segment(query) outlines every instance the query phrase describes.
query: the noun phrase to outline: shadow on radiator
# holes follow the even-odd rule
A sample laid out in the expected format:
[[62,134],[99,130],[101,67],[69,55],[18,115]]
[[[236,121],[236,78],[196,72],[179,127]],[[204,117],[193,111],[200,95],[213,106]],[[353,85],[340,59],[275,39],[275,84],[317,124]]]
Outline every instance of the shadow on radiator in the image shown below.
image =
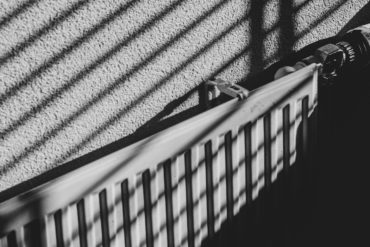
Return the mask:
[[227,220],[215,234],[205,239],[202,244],[203,247],[214,246],[226,246],[232,244],[232,246],[303,246],[309,246],[309,236],[313,221],[313,216],[316,205],[316,179],[314,175],[317,153],[316,131],[317,111],[315,111],[308,120],[308,130],[310,134],[308,141],[307,151],[303,151],[302,131],[302,124],[299,126],[297,138],[297,152],[296,161],[292,166],[284,168],[275,181],[261,190],[257,198],[241,208],[238,214]]
[[368,189],[370,184],[367,175],[367,169],[369,148],[368,141],[370,137],[370,117],[368,113],[370,108],[370,85],[368,81],[370,74],[370,66],[362,70],[355,69],[337,79],[332,87],[320,87],[319,94],[319,106],[315,113],[318,121],[318,144],[310,143],[310,150],[315,152],[315,156],[309,156],[310,162],[304,163],[302,157],[302,149],[298,148],[298,157],[297,162],[280,176],[269,188],[265,188],[253,202],[243,207],[239,213],[231,220],[223,224],[220,231],[203,242],[203,247],[214,246],[226,246],[231,244],[236,246],[340,246],[362,244],[368,241],[366,229],[368,206]]
[[[324,15],[320,15],[308,28],[298,33],[294,33],[294,21],[292,17],[296,15],[299,10],[312,1],[306,1],[294,7],[293,1],[281,1],[279,21],[269,29],[264,30],[264,10],[266,3],[254,0],[251,3],[251,11],[247,11],[240,19],[234,22],[209,42],[172,71],[131,104],[117,112],[112,118],[107,119],[88,136],[68,149],[53,161],[54,166],[64,163],[80,151],[85,146],[90,143],[128,113],[130,109],[140,104],[157,90],[168,82],[217,44],[227,35],[237,28],[251,21],[251,43],[243,48],[229,59],[216,68],[210,74],[205,76],[204,80],[217,76],[251,53],[251,60],[248,64],[251,74],[258,72],[270,61],[289,54],[298,40],[303,38],[311,29],[319,25],[346,2],[341,0],[326,11]],[[166,50],[170,48],[184,36],[201,24],[211,15],[224,6],[230,0],[222,0],[196,19],[183,30],[179,32],[170,40],[148,54],[147,58],[137,64],[121,77],[114,81],[106,88],[100,92],[91,100],[51,128],[22,151],[7,161],[2,167],[1,175],[5,176],[32,154],[39,152],[40,148],[50,145],[50,141],[55,139],[59,133],[72,124],[81,116],[106,97],[131,77],[150,64]],[[76,74],[61,87],[41,100],[36,105],[13,121],[1,131],[0,136],[3,138],[11,136],[22,127],[26,126],[32,118],[41,114],[47,106],[54,103],[60,97],[70,91],[91,73],[128,44],[133,42],[144,32],[154,26],[167,15],[173,11],[183,1],[175,1],[147,22],[143,26],[121,42],[113,46],[105,53]],[[61,62],[68,56],[73,54],[77,48],[89,41],[91,37],[108,25],[119,16],[124,15],[127,9],[137,4],[138,0],[132,0],[115,10],[112,14],[107,16],[100,22],[89,29],[86,34],[75,40],[60,52],[46,61],[19,81],[0,96],[0,105],[9,100],[21,90],[33,83],[35,79],[42,75],[55,64]],[[33,43],[52,30],[76,11],[91,1],[80,0],[45,26],[15,47],[0,60],[0,64],[6,63],[14,58]],[[177,105],[185,100],[191,94],[185,93],[180,101],[176,100],[147,122],[141,129],[127,139],[139,140],[141,135],[146,135],[143,130],[147,128],[154,128],[165,125],[159,117],[173,112]],[[263,48],[261,44],[265,41],[267,35],[278,29],[282,32],[279,38],[279,51],[268,58],[263,59]],[[22,5],[0,22],[4,25],[38,1],[28,1],[28,4]],[[187,116],[195,115],[201,106],[196,110],[190,112]],[[248,88],[256,87],[252,82],[248,82]],[[191,91],[196,94],[197,90]]]
[[[233,243],[236,238],[241,245],[252,243],[263,246],[275,245],[280,242],[286,246],[292,245],[299,246],[314,240],[311,236],[312,230],[311,226],[317,226],[323,222],[311,217],[315,212],[317,203],[316,196],[326,202],[325,209],[317,214],[321,216],[330,211],[329,206],[336,206],[336,202],[340,203],[338,188],[343,188],[338,178],[334,179],[336,183],[325,182],[321,183],[330,188],[323,191],[338,193],[333,200],[329,202],[324,192],[314,193],[316,175],[312,181],[305,177],[301,181],[302,173],[306,167],[298,159],[297,163],[268,188],[261,192],[257,200],[242,209],[236,217],[223,225],[221,231],[205,241],[203,246],[222,246]],[[195,88],[180,98],[172,102],[161,112],[141,127],[132,135],[97,151],[76,160],[58,170],[47,174],[56,177],[67,172],[76,168],[76,165],[72,168],[72,164],[81,166],[120,148],[158,131],[165,126],[170,126],[198,113],[200,109],[196,107],[163,121],[161,119],[170,113],[193,93],[196,93],[199,88]],[[254,11],[254,23],[252,33],[255,46],[252,46],[254,52],[252,71],[259,71],[262,67],[262,57],[258,57],[261,52],[256,48],[264,38],[258,32],[258,27],[262,22]],[[357,139],[347,133],[346,141],[340,140],[339,135],[330,134],[337,139],[335,145],[328,150],[332,154],[337,154],[330,164],[345,162],[338,156],[338,150],[345,150],[343,147],[339,148],[340,143],[348,143]],[[361,129],[366,128],[366,120],[356,126],[353,121],[348,127],[343,123],[333,131],[337,134],[349,128],[355,129],[354,135],[361,136]],[[256,87],[263,83],[271,81],[271,75],[266,70],[263,76],[256,76],[254,81],[252,77],[248,78],[248,88]],[[360,158],[351,161],[348,157],[356,152],[362,151],[364,153],[358,157],[363,157],[366,152],[363,146],[356,151],[356,144],[345,155],[345,161],[353,165],[353,161],[360,163]],[[225,63],[215,75],[244,55],[251,48],[247,47],[229,61]],[[291,43],[291,29],[283,30],[284,40]],[[291,48],[291,44],[281,45],[280,55],[285,54]],[[320,156],[323,160],[309,169],[313,169],[328,160],[328,155]],[[33,181],[26,182],[23,187],[33,187],[41,182]],[[322,180],[323,174],[330,176],[332,169],[326,168],[320,175]],[[363,94],[367,91],[358,90],[352,95],[351,100],[359,100],[354,96],[358,93]],[[305,51],[307,53],[327,40],[309,47]],[[326,220],[321,229],[327,226],[332,228],[334,224]],[[346,204],[350,203],[348,190],[347,186],[345,198]],[[294,61],[297,55],[293,53],[288,60]],[[275,68],[283,64],[285,60],[270,67]],[[38,215],[38,210],[41,206],[35,205],[35,215]],[[170,74],[172,76],[180,72],[182,67]],[[350,184],[353,179],[345,180],[344,184]],[[255,0],[255,9],[261,9],[259,5]],[[363,116],[366,111],[363,109],[358,112]],[[339,113],[344,110],[337,108],[333,110]],[[41,181],[46,181],[51,177],[44,175],[46,179]],[[190,60],[183,65],[185,66],[194,60]],[[351,170],[353,177],[358,176]],[[107,126],[103,126],[100,130],[104,130]],[[340,185],[337,189],[333,184]],[[338,214],[330,213],[333,217]],[[200,55],[195,54],[194,59]],[[342,106],[348,111],[347,106]],[[31,151],[37,150],[34,147]],[[108,121],[107,125],[112,124]],[[342,171],[341,175],[346,172]],[[363,138],[367,137],[367,133]],[[313,225],[314,219],[316,223]]]

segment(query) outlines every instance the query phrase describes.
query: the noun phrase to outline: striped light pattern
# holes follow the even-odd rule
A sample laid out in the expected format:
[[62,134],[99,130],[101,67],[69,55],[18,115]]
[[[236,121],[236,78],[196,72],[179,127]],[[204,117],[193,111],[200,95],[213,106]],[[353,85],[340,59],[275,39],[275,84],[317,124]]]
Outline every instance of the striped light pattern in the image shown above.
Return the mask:
[[[212,122],[200,127],[204,129],[196,135],[207,132],[203,137],[169,156],[165,151],[159,163],[154,157],[152,163],[150,157],[140,166],[127,162],[126,166],[138,166],[126,173],[119,171],[105,180],[101,185],[60,207],[57,201],[43,204],[43,196],[23,202],[16,196],[0,204],[0,219],[5,219],[0,228],[0,247],[15,246],[49,246],[53,247],[70,246],[160,246],[200,246],[203,240],[218,231],[223,223],[236,215],[243,206],[257,198],[262,188],[270,186],[284,169],[288,169],[296,160],[297,135],[299,126],[303,128],[302,143],[306,142],[309,135],[307,131],[308,119],[317,104],[317,67],[313,65],[260,89],[257,100],[240,106],[241,102],[232,101],[230,109],[246,107],[248,110],[234,113],[247,115],[238,117],[246,121],[232,120],[228,114],[221,124],[227,126],[215,134]],[[284,94],[277,93],[279,98],[270,102],[264,107],[259,104],[274,94],[267,93],[289,83]],[[14,222],[5,216],[6,211],[14,214],[8,203],[15,203],[14,212],[22,212]],[[31,211],[23,214],[36,200],[40,206],[38,211],[34,216]],[[70,189],[62,188],[63,194],[55,195],[55,189],[53,196],[69,197],[68,192],[75,193]],[[120,157],[121,163],[135,159],[129,158],[130,153]],[[36,188],[24,194],[38,195],[40,188]],[[176,142],[188,141],[178,135]],[[169,133],[175,133],[180,127],[175,126]],[[105,166],[104,162],[98,162],[97,166]],[[258,112],[248,117],[249,112]],[[207,119],[207,111],[202,118]],[[281,101],[282,94],[287,96]],[[157,144],[166,145],[166,141]],[[57,186],[66,186],[60,182]],[[162,149],[176,148],[169,146]],[[74,190],[79,190],[77,183]],[[209,111],[217,111],[218,107]],[[48,187],[48,183],[40,187]],[[139,155],[151,155],[143,153]]]

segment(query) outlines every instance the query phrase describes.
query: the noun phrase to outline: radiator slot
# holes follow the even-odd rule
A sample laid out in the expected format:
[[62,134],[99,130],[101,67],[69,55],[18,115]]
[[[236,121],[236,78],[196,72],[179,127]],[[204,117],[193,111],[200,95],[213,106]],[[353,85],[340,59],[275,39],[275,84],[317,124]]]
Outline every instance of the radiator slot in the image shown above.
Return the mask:
[[174,245],[174,228],[173,230],[174,224],[173,204],[172,199],[172,176],[171,172],[172,168],[172,164],[173,164],[170,159],[164,163],[164,175],[163,180],[164,178],[165,187],[166,213],[166,217],[167,237],[167,242],[168,246],[173,247]]
[[230,131],[225,135],[225,152],[226,178],[226,197],[227,207],[226,205],[227,219],[229,220],[232,218],[233,214],[233,203],[234,205],[233,198],[233,182],[232,184],[233,167],[232,162],[233,164],[232,144],[235,140],[232,139],[232,135]]
[[[152,208],[151,189],[151,175],[149,170],[146,170],[142,175],[143,187],[143,193],[145,217],[146,240],[146,245],[149,247],[153,246],[153,227],[152,212],[153,206]],[[143,240],[142,240],[139,245],[140,246],[144,246]],[[163,168],[161,168],[162,174],[163,172]],[[161,196],[161,200],[163,200],[163,196]],[[162,226],[159,230],[157,231],[161,231]],[[141,231],[143,230],[142,228]]]
[[245,127],[244,129],[245,133],[245,152],[246,160],[245,158],[246,168],[245,174],[246,180],[246,203],[249,204],[252,202],[252,189],[253,185],[252,178],[252,155],[251,138],[251,134],[252,128],[251,123],[248,123]]
[[85,207],[84,200],[82,199],[77,203],[78,221],[79,228],[80,244],[81,247],[87,247],[87,243],[86,232],[87,234],[86,224]]
[[124,242],[126,247],[131,247],[131,224],[130,217],[129,198],[130,197],[128,185],[128,180],[124,180],[121,185],[122,195],[123,216],[123,220],[124,238]]
[[63,239],[64,239],[63,235],[62,218],[62,210],[58,210],[54,215],[55,228],[56,236],[56,241],[57,247],[64,247]]
[[188,245],[193,247],[195,238],[194,233],[194,224],[193,203],[192,176],[192,163],[191,165],[192,159],[192,155],[191,150],[187,150],[184,155],[185,161],[185,167],[186,189],[186,200],[187,222],[187,233],[188,231],[187,237]]
[[271,183],[271,173],[272,175],[271,166],[271,118],[270,113],[267,113],[263,119],[264,129],[264,174],[266,187],[269,188]]
[[109,234],[108,215],[109,215],[107,205],[107,194],[106,190],[103,190],[103,191],[99,193],[100,215],[101,221],[102,237],[102,241],[103,247],[109,247],[110,238]]
[[206,184],[207,206],[207,215],[208,223],[207,221],[208,234],[209,236],[213,236],[214,232],[214,213],[213,184],[213,161],[212,163],[213,157],[212,143],[213,142],[209,141],[205,144],[205,149],[206,177]]
[[290,156],[290,142],[289,131],[291,126],[290,125],[290,114],[291,110],[290,109],[290,105],[286,105],[283,109],[283,150],[284,154],[283,159],[283,166],[284,170],[287,170],[289,166]]

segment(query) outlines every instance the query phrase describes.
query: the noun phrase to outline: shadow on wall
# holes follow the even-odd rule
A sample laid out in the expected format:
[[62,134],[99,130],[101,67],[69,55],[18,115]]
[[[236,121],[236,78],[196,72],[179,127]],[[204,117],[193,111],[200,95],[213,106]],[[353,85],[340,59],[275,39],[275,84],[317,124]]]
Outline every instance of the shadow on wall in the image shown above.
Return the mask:
[[[173,226],[179,217],[187,212],[187,216],[194,219],[193,210],[199,203],[207,197],[207,213],[212,206],[208,201],[214,201],[209,198],[210,193],[209,189],[217,189],[218,185],[213,188],[212,179],[207,178],[207,189],[201,192],[192,189],[192,180],[198,172],[199,166],[191,168],[193,160],[185,155],[185,164],[187,170],[183,176],[177,180],[177,184],[173,186],[170,179],[165,179],[165,192],[158,195],[150,193],[150,183],[152,178],[148,172],[144,172],[140,181],[134,185],[135,189],[128,189],[127,181],[122,183],[122,201],[133,200],[133,193],[138,186],[142,186],[144,191],[144,207],[139,209],[135,207],[133,209],[128,202],[123,202],[124,206],[124,210],[138,210],[132,214],[132,218],[128,218],[129,213],[124,213],[124,225],[119,225],[119,230],[124,230],[126,236],[131,236],[130,225],[134,225],[137,221],[145,219],[147,228],[145,237],[139,246],[145,246],[145,239],[149,245],[166,227],[173,230]],[[97,224],[100,228],[100,223],[98,219],[101,218],[102,238],[103,246],[109,246],[108,242],[112,240],[109,234],[109,228],[107,220],[107,215],[111,214],[114,206],[119,202],[115,200],[107,205],[106,190],[99,192],[99,210],[95,211],[93,218],[90,213],[88,218],[85,217],[84,201],[87,199],[82,197],[88,194],[111,176],[118,171],[115,169],[109,172],[108,177],[103,177],[98,181],[94,181],[94,186],[81,195],[82,200],[77,203],[78,217],[78,230],[76,224],[72,233],[65,235],[66,231],[63,227],[62,219],[60,210],[55,213],[50,215],[55,221],[56,240],[63,246],[62,240],[64,235],[66,241],[80,241],[82,246],[86,246],[86,234],[92,230],[92,224]],[[223,145],[217,146],[214,153],[212,152],[213,148],[206,144],[205,147],[205,159],[198,161],[202,166],[206,166],[207,174],[211,173],[209,169],[211,162],[218,153],[217,149],[225,148],[225,153],[227,168],[226,174],[219,178],[219,183],[227,183],[226,187],[231,188],[231,192],[228,192],[227,203],[223,207],[228,211],[227,215],[231,216],[233,195],[231,183],[231,179],[240,167],[233,168],[231,158],[231,147],[236,140],[236,135],[234,138],[230,133],[225,135],[225,141]],[[191,193],[186,193],[186,208],[182,208],[179,213],[174,214],[170,213],[166,210],[166,217],[173,219],[167,221],[155,231],[154,228],[152,220],[151,212],[160,199],[166,198],[166,208],[172,208],[172,206],[167,204],[172,193],[180,183],[184,183],[186,179],[186,191]],[[251,169],[251,162],[260,150],[264,148],[267,150],[266,145],[274,141],[278,134],[284,132],[287,139],[288,126],[291,125],[289,113],[286,116],[285,126],[279,129],[273,137],[269,132],[267,144],[260,144],[252,153],[252,147],[249,142],[246,155],[248,156],[247,167],[247,171]],[[231,111],[217,121],[213,123],[193,140],[189,143],[184,143],[184,149],[191,147],[216,127],[234,114],[236,113]],[[41,223],[37,219],[25,226],[25,234],[35,236],[33,245],[40,246],[37,236],[41,236],[38,229]],[[281,104],[295,92],[300,90],[304,81],[293,90],[281,96],[276,104],[272,106],[264,112],[261,112],[262,115],[268,114],[272,109]],[[251,197],[252,187],[256,187],[257,183],[252,183],[252,179],[247,179],[247,189],[239,192],[242,194],[246,193],[248,198]],[[42,212],[42,203],[38,204],[32,205],[32,209],[28,208],[36,219]],[[302,118],[303,123],[307,123],[307,116],[309,111],[308,106],[308,100],[303,100],[307,103],[302,104]],[[189,230],[189,236],[184,241],[194,242],[194,238],[199,238],[200,231]],[[281,158],[286,168],[292,154],[289,154],[288,147]],[[250,124],[245,127],[246,130],[239,129],[242,134],[245,130],[245,138],[250,140],[251,135],[252,125]],[[169,178],[171,173],[169,166],[173,162],[165,162],[164,167],[164,176]],[[11,246],[19,232],[14,232],[6,237]],[[271,177],[272,170],[266,169],[260,180],[264,177]],[[121,163],[129,166],[130,160],[135,158],[131,156]],[[9,223],[10,215],[5,215],[1,222]],[[203,228],[210,224],[211,220],[200,223]],[[266,117],[264,121],[267,127],[270,123],[270,117]],[[126,245],[131,246],[129,238],[125,238]],[[141,155],[142,148],[141,147],[135,155]],[[266,152],[269,157],[267,160],[271,160],[271,152]],[[269,184],[269,179],[265,179],[267,187]],[[23,196],[27,201],[27,195],[21,195],[20,200]],[[305,153],[300,151],[303,148],[298,148],[299,153]],[[296,121],[301,113],[297,113]],[[159,198],[151,198],[151,196],[156,196]],[[143,148],[147,143],[142,143]],[[241,161],[240,166],[245,162]],[[0,225],[0,232],[3,230]],[[297,142],[301,143],[299,138]],[[251,176],[250,172],[246,173]],[[191,194],[194,193],[194,198]]]
[[[370,136],[369,127],[370,118],[367,113],[369,106],[369,66],[361,71],[357,68],[337,79],[331,87],[321,87],[319,93],[319,108],[315,115],[319,121],[319,142],[317,146],[311,146],[311,150],[315,150],[317,156],[308,164],[304,163],[302,157],[298,159],[295,165],[284,171],[272,186],[263,190],[257,199],[243,207],[237,215],[223,224],[220,230],[202,243],[202,247],[213,246],[228,246],[232,240],[233,246],[323,246],[360,244],[368,241],[366,231],[364,227],[368,204],[367,199],[369,184],[363,161],[368,159],[367,149]],[[336,42],[336,37],[319,41],[294,54],[288,56],[266,69],[263,74],[258,74],[250,77],[248,81],[254,83],[254,87],[267,83],[272,77],[277,68],[286,65],[291,65],[300,59],[305,57],[319,47],[329,42]],[[370,22],[368,15],[370,4],[366,4],[339,32],[339,36],[344,35],[348,30]],[[352,85],[355,76],[357,85]]]
[[[163,120],[162,119],[170,114],[193,94],[201,91],[202,86],[195,86],[180,97],[175,99],[145,123],[139,127],[135,133],[89,154],[81,157],[55,169],[37,178],[24,183],[2,193],[2,197],[9,197],[9,195],[27,189],[30,185],[35,186],[51,178],[88,163],[98,158],[134,142],[159,130],[174,124],[202,111],[203,107],[200,105],[193,106],[181,113]],[[255,16],[252,14],[245,16],[231,25],[209,42],[196,53],[192,54],[188,59],[181,63],[156,85],[143,95],[131,103],[130,107],[120,109],[119,113],[111,118],[106,120],[97,130],[72,147],[64,156],[59,157],[60,164],[70,156],[78,152],[79,149],[91,141],[122,117],[136,104],[142,101],[152,93],[159,89],[161,84],[165,84],[178,74],[182,74],[183,70],[219,42],[225,36],[235,28],[251,18],[262,18],[262,16]],[[98,94],[99,97],[93,99],[70,117],[66,119],[55,129],[48,132],[50,135],[43,136],[41,139],[28,148],[20,155],[4,166],[2,176],[18,165],[25,158],[35,152],[39,151],[41,145],[45,145],[52,139],[56,137],[58,132],[65,128],[78,118],[79,115],[87,111],[92,105],[100,103],[102,98],[106,97],[128,78],[142,67],[148,65],[172,44],[170,42],[165,44],[162,48],[152,53],[148,60],[144,60],[105,90]],[[30,113],[26,113],[23,117],[15,121],[15,125],[2,133],[2,140],[4,140],[19,128],[27,123],[31,117],[41,113],[47,105],[58,99],[65,92],[71,89],[73,84],[99,66],[114,54],[114,48],[106,57],[102,56],[101,61],[91,67],[87,67],[81,74],[69,82],[65,88],[58,89],[55,95],[48,96],[44,99],[46,103],[31,109]],[[263,58],[255,51],[255,47],[261,47],[259,43],[253,43],[251,40],[250,46],[247,46],[217,67],[219,68],[211,72],[206,78],[215,77],[232,66],[234,62],[244,58],[249,51],[252,51],[251,57],[256,60],[257,67],[255,69],[255,73],[264,66]],[[17,94],[17,90],[21,90],[22,87],[26,87],[29,81],[13,86],[14,91],[9,90],[3,96],[1,103],[3,105]],[[197,20],[185,30],[175,35],[171,42],[174,42],[187,32],[194,28],[211,14],[212,9]],[[291,51],[294,41],[288,40],[288,44],[282,44],[278,46],[283,48],[279,52],[279,57]],[[261,5],[258,0],[251,4],[250,14],[255,9],[257,13],[261,13]],[[256,216],[255,211],[257,207],[254,210],[241,212],[252,219]],[[264,75],[258,75],[264,80],[269,81],[271,73],[267,73]],[[293,32],[287,30],[281,32],[283,37],[289,37]],[[254,35],[257,40],[263,41],[263,36],[260,37],[260,33],[255,30]],[[227,1],[224,1],[213,7],[213,11],[224,5]],[[10,17],[1,21],[2,26],[10,22]],[[10,16],[15,16],[23,12],[16,9]],[[289,63],[293,62],[294,55],[288,60],[283,61]],[[254,20],[255,24],[262,23],[262,20]],[[35,209],[35,215],[39,215],[36,204]],[[259,231],[256,236],[264,237]],[[295,34],[295,39],[299,39],[300,35]],[[265,198],[271,198],[268,192]],[[67,48],[71,52],[75,48]],[[65,55],[61,55],[60,59],[64,59]],[[165,11],[171,11],[172,6]],[[32,4],[25,4],[25,6],[32,6]],[[316,21],[317,26],[321,21]],[[309,0],[302,4],[308,4]],[[257,228],[263,232],[264,229]],[[38,77],[40,75],[35,75],[34,78]],[[285,214],[288,209],[284,209]],[[288,38],[284,38],[282,42]]]
[[342,28],[338,34],[340,35],[344,35],[345,33],[351,29],[356,28],[356,27],[370,23],[370,17],[368,13],[369,13],[370,9],[370,3],[367,4],[361,8],[361,10],[357,12],[355,16]]
[[[67,170],[77,167],[187,118],[204,110],[204,95],[202,83],[210,78],[220,76],[235,81],[243,81],[246,77],[262,70],[269,63],[291,52],[295,43],[344,5],[347,1],[338,1],[322,13],[303,30],[297,33],[294,29],[297,13],[310,5],[311,0],[298,3],[291,1],[272,1],[279,10],[267,6],[269,2],[252,0],[238,12],[243,1],[222,0],[213,2],[199,9],[192,18],[181,12],[182,8],[192,8],[194,4],[189,1],[176,1],[153,8],[148,17],[137,21],[137,25],[115,34],[120,36],[113,42],[100,34],[123,24],[132,12],[139,11],[148,6],[138,0],[126,2],[107,10],[93,22],[77,32],[74,39],[67,39],[60,43],[54,39],[56,50],[46,45],[44,54],[37,53],[38,46],[48,41],[45,37],[62,38],[63,30],[71,27],[66,25],[99,6],[88,0],[77,1],[48,19],[39,21],[43,28],[30,27],[30,31],[20,30],[17,42],[6,41],[0,59],[0,71],[3,75],[4,85],[0,98],[1,113],[4,120],[0,134],[4,153],[1,163],[1,176],[4,181],[11,182],[26,164],[35,175],[126,136],[118,141],[69,164]],[[16,7],[1,19],[0,32],[6,34],[19,25],[29,12],[48,5],[42,1],[29,1]],[[168,24],[175,15],[182,15],[186,23],[181,22],[181,29]],[[165,28],[171,34],[160,41],[152,37],[162,35],[155,28]],[[278,50],[269,58],[264,54],[273,47]],[[126,54],[141,56],[125,63]],[[275,22],[266,15],[279,11]],[[232,18],[221,22],[219,18],[231,14]],[[207,24],[212,30],[212,35],[203,33],[208,30]],[[234,39],[246,38],[236,45]],[[132,52],[140,49],[146,51],[142,54]],[[173,60],[173,54],[185,58]],[[269,35],[278,37],[275,44]],[[23,62],[30,65],[18,69]],[[200,41],[191,39],[200,35]],[[163,69],[164,61],[168,66]],[[172,116],[179,111],[183,113]]]

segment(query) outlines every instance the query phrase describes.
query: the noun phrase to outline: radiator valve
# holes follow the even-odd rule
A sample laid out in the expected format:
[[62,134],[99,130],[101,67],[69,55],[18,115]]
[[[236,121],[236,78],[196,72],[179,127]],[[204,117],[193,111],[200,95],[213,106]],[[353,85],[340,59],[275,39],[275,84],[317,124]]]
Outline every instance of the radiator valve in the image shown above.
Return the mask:
[[370,24],[367,24],[348,31],[346,34],[338,38],[339,41],[333,44],[327,44],[317,49],[314,54],[300,61],[292,66],[286,66],[277,70],[275,74],[275,79],[277,79],[312,63],[317,63],[322,64],[322,68],[320,72],[321,76],[328,81],[331,81],[341,74],[349,70],[361,68],[369,64],[370,60]]

